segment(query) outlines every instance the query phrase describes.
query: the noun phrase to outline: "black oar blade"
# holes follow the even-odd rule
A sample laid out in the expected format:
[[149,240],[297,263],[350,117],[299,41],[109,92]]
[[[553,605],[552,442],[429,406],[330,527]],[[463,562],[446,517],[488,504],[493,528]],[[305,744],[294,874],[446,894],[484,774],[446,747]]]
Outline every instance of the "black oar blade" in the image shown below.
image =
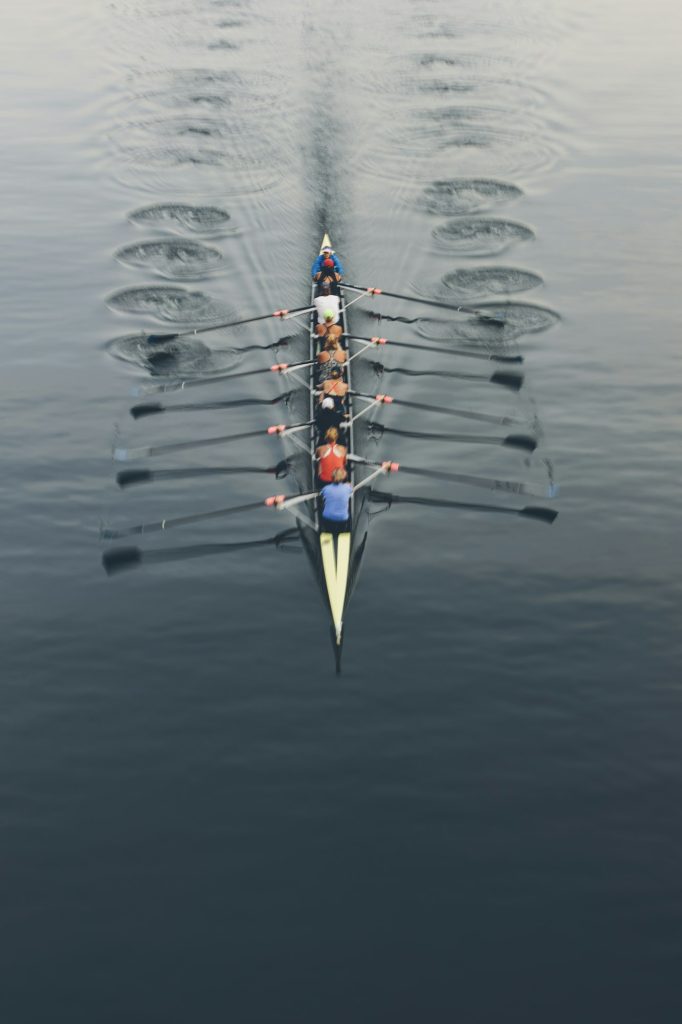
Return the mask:
[[516,392],[520,390],[523,384],[524,378],[522,374],[510,373],[501,371],[497,371],[490,378],[491,383],[506,387]]
[[554,522],[558,515],[558,511],[548,508],[528,506],[520,510],[519,514],[526,517],[536,519],[551,524]]
[[534,452],[537,447],[537,441],[529,435],[509,435],[503,439],[502,444],[505,446],[516,448],[530,452]]
[[146,403],[144,404],[139,404],[131,407],[130,412],[131,416],[136,419],[164,412],[166,408],[160,403]]
[[142,563],[143,553],[138,547],[132,546],[124,547],[114,548],[104,552],[102,556],[102,563],[107,575],[112,575],[118,572],[137,567]]
[[148,470],[126,470],[118,472],[116,476],[116,482],[122,488],[132,485],[151,481],[154,475],[152,471]]
[[147,335],[146,340],[149,344],[163,343],[164,342],[176,339],[181,336],[179,333],[171,333],[167,334],[153,334]]

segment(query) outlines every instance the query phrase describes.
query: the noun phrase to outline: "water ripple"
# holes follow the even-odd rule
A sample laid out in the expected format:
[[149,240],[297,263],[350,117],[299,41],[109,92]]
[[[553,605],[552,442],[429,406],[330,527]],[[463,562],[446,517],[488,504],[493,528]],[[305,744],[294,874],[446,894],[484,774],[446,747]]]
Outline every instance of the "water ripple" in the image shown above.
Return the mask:
[[109,307],[117,311],[132,314],[152,316],[161,321],[178,324],[195,323],[207,323],[229,317],[233,311],[224,304],[219,304],[201,291],[191,292],[179,287],[163,286],[142,286],[122,290],[115,293],[106,300]]
[[499,254],[518,242],[531,240],[535,237],[533,231],[525,225],[507,220],[473,218],[475,219],[453,219],[434,229],[433,236],[439,246],[447,251],[469,256],[490,256]]
[[422,195],[417,202],[418,207],[433,215],[450,216],[461,214],[484,212],[494,206],[509,202],[522,196],[522,190],[513,184],[482,178],[462,179],[437,180],[424,187]]
[[137,243],[120,248],[115,254],[115,258],[126,265],[151,269],[161,276],[175,278],[194,278],[204,276],[218,266],[224,258],[218,249],[197,242],[185,240],[166,240]]
[[203,234],[221,232],[230,220],[230,214],[221,208],[213,206],[197,206],[189,204],[175,203],[159,203],[140,208],[132,212],[129,217],[132,222],[144,226],[165,227],[171,230],[190,230]]

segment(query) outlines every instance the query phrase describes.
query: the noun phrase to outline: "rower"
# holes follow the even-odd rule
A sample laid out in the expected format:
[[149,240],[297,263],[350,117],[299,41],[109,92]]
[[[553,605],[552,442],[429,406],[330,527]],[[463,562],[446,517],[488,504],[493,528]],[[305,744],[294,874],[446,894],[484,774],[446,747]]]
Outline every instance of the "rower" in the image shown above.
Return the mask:
[[346,446],[338,444],[339,431],[333,426],[325,432],[325,443],[316,449],[316,457],[318,461],[318,477],[323,483],[327,484],[332,482],[335,469],[345,469],[347,450]]
[[324,438],[328,430],[332,428],[345,429],[344,418],[346,414],[344,409],[337,410],[335,404],[334,397],[322,396],[320,406],[316,413],[315,420],[318,432],[320,438]]
[[311,270],[311,276],[316,281],[330,281],[338,283],[343,275],[343,269],[340,262],[330,246],[325,246],[313,264]]
[[342,468],[336,468],[332,475],[332,482],[324,486],[320,492],[322,500],[322,513],[319,531],[337,534],[350,531],[349,513],[350,509],[350,502],[353,491],[351,484],[347,482],[347,471]]
[[322,384],[320,395],[321,396],[320,405],[327,398],[332,398],[334,402],[334,406],[337,411],[345,411],[346,407],[346,398],[349,388],[348,383],[343,379],[341,370],[337,367],[332,369],[328,378]]
[[320,288],[320,293],[314,300],[317,317],[315,330],[318,335],[331,335],[335,337],[341,337],[342,329],[339,323],[340,317],[340,300],[338,296],[331,294],[329,283],[323,283]]
[[339,338],[328,333],[324,341],[324,347],[317,356],[319,382],[322,382],[328,379],[334,369],[342,369],[347,360],[347,353],[341,344]]

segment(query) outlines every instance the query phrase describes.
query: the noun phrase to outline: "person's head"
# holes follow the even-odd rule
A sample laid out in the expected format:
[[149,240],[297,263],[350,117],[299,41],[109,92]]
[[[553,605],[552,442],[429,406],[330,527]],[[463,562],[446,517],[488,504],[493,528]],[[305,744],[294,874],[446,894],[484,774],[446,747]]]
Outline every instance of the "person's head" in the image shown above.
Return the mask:
[[332,256],[330,255],[334,252],[331,246],[324,246],[321,251],[323,255],[328,256]]
[[340,379],[341,377],[341,373],[340,369],[336,368],[335,368],[331,370],[330,377],[336,380]]
[[334,267],[334,263],[330,256],[329,256],[323,260],[323,267],[331,269]]
[[321,408],[328,410],[333,410],[335,407],[334,399],[331,397],[325,397],[321,403]]
[[324,350],[327,351],[335,350],[340,347],[338,338],[333,335],[327,334],[325,338],[324,345]]
[[326,432],[325,436],[325,440],[334,445],[338,439],[339,435],[338,430],[334,427],[330,427]]
[[332,476],[332,481],[335,483],[341,483],[345,481],[347,477],[347,473],[345,469],[341,468],[338,468],[333,471]]
[[333,325],[334,315],[334,311],[329,309],[323,311],[324,324],[327,328]]

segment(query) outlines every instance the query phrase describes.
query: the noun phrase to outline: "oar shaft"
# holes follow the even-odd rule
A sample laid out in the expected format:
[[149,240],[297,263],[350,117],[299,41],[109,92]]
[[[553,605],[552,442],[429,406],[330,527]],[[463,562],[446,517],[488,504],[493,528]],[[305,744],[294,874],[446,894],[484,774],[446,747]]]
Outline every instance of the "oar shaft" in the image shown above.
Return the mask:
[[102,535],[108,539],[119,538],[132,535],[163,531],[171,528],[209,520],[215,518],[221,518],[247,511],[252,511],[262,506],[264,502],[252,502],[244,505],[219,509],[208,512],[195,514],[142,524],[117,530],[108,529],[102,530]]
[[[475,352],[468,349],[456,348],[443,348],[415,343],[400,342],[389,339],[381,339],[382,342],[394,347],[420,351],[425,351],[448,355],[452,355],[479,360],[517,364],[523,362],[523,357],[519,355],[503,355]],[[377,344],[377,339],[359,336],[350,336],[348,340]]]
[[181,332],[162,334],[147,334],[147,341],[151,343],[162,342],[178,338],[191,336],[212,331],[246,325],[275,317],[281,319],[288,319],[311,311],[314,307],[307,306],[290,310],[284,309],[236,321],[225,322]]

